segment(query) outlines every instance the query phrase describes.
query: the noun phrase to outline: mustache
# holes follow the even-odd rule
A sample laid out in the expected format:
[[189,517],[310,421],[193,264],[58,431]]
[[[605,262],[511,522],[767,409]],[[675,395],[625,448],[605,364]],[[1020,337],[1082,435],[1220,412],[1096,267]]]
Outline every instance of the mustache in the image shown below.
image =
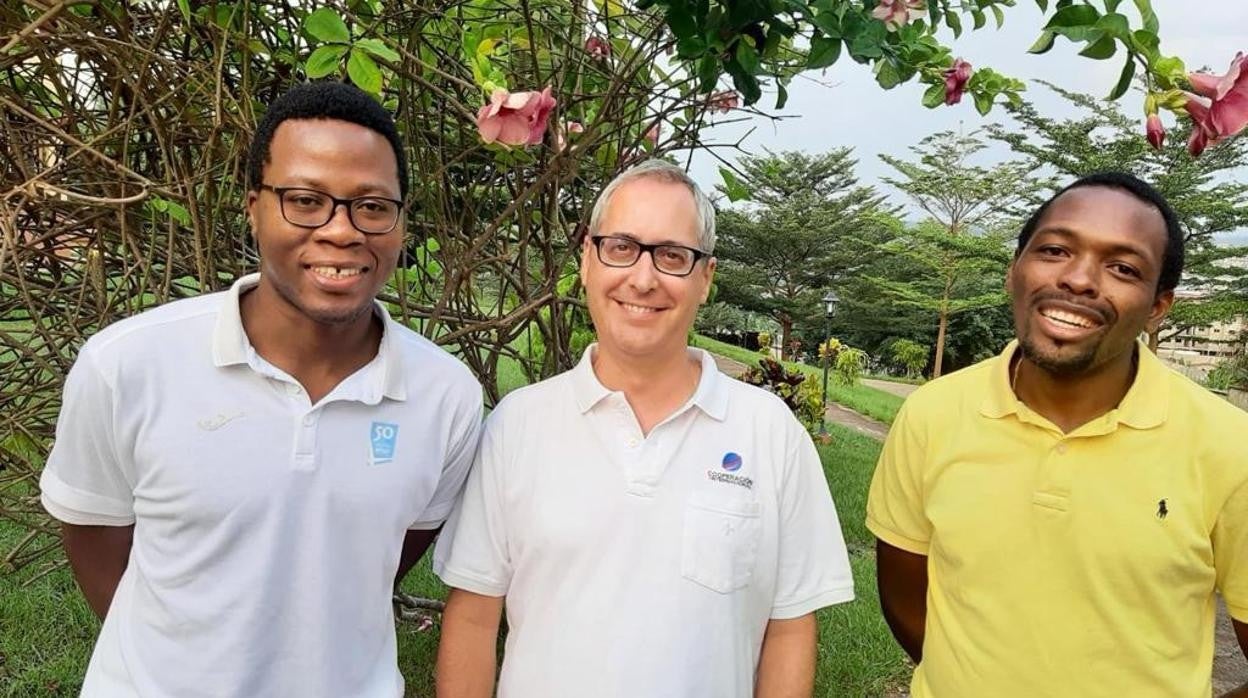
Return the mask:
[[1111,324],[1117,319],[1117,315],[1111,307],[1105,307],[1089,304],[1085,299],[1065,293],[1053,291],[1039,292],[1031,298],[1031,306],[1035,307],[1046,302],[1053,301],[1070,306],[1077,307],[1098,318],[1105,325]]

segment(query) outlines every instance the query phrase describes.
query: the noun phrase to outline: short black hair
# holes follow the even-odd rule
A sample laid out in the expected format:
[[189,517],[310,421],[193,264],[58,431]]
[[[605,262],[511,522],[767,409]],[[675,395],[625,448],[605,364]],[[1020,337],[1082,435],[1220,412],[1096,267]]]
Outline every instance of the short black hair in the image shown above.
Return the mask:
[[1185,236],[1177,215],[1161,193],[1150,184],[1131,174],[1119,171],[1105,171],[1084,176],[1067,186],[1049,199],[1034,212],[1021,229],[1014,258],[1021,255],[1043,216],[1053,202],[1070,190],[1083,187],[1103,187],[1121,190],[1150,205],[1157,209],[1165,222],[1167,237],[1157,289],[1157,294],[1177,288],[1181,277],[1185,258]]
[[259,123],[250,147],[248,161],[248,182],[251,190],[257,190],[262,183],[263,167],[271,160],[270,147],[273,136],[280,124],[289,119],[334,119],[358,124],[379,133],[389,141],[396,158],[401,197],[405,199],[408,186],[407,164],[402,143],[392,116],[371,96],[352,84],[335,81],[317,81],[297,85],[275,100]]

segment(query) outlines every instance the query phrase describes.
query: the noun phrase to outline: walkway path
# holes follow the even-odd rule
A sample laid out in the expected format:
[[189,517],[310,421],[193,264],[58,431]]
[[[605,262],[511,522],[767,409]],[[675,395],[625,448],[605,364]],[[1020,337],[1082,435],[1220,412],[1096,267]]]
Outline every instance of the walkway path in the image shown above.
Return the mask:
[[[1217,627],[1213,668],[1213,695],[1219,696],[1235,688],[1248,685],[1248,665],[1240,649],[1224,605],[1218,600]],[[882,440],[887,432],[888,426],[835,403],[829,403],[827,413],[828,421],[848,427]],[[872,379],[862,379],[862,384],[905,398],[919,386]],[[746,366],[740,362],[713,354],[722,372],[737,378],[746,370]]]

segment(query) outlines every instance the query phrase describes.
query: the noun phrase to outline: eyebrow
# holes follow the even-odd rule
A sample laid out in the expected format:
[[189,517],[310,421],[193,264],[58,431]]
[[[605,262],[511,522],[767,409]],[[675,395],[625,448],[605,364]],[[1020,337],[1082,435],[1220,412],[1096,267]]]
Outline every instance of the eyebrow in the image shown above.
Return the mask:
[[[1106,247],[1111,254],[1118,255],[1127,254],[1148,262],[1153,261],[1145,249],[1141,245],[1122,243],[1115,243]],[[1061,225],[1049,228],[1043,228],[1035,232],[1033,240],[1045,235],[1052,235],[1066,239],[1079,238],[1079,234]]]
[[639,243],[646,244],[684,247],[692,249],[698,249],[697,247],[691,246],[684,242],[671,239],[666,239],[652,243],[647,243],[641,240],[636,234],[624,231],[618,232],[604,233],[609,236],[625,238]]
[[[391,188],[379,183],[366,182],[355,187],[349,191],[347,198],[351,198],[363,196],[377,196],[395,199],[399,198],[398,194],[393,192]],[[288,178],[288,182],[293,183],[286,186],[316,189],[328,193],[328,186],[324,181],[313,177],[295,175]]]

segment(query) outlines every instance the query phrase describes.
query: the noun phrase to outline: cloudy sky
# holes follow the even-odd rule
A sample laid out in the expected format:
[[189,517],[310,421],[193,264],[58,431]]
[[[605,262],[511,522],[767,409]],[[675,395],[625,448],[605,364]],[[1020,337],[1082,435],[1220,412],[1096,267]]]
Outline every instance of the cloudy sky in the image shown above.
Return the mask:
[[[877,157],[882,153],[906,157],[907,147],[940,130],[972,130],[991,122],[1009,123],[1008,115],[999,106],[987,117],[980,116],[969,99],[958,105],[929,110],[919,103],[925,86],[913,81],[886,92],[877,86],[868,67],[844,57],[817,79],[798,78],[791,84],[788,105],[775,115],[787,117],[779,123],[757,115],[740,122],[717,126],[704,136],[708,142],[731,143],[750,132],[742,147],[758,154],[762,149],[820,151],[852,145],[859,160],[859,179],[892,191],[879,180],[893,171]],[[966,32],[955,42],[947,28],[940,38],[974,66],[987,65],[1002,73],[1025,80],[1044,79],[1071,90],[1099,95],[1108,94],[1121,70],[1121,54],[1103,62],[1077,56],[1078,47],[1059,37],[1052,51],[1040,57],[1025,52],[1038,35],[1044,19],[1032,0],[1022,0],[1006,14],[1005,26],[998,31],[992,21],[979,32]],[[1161,22],[1162,51],[1182,58],[1190,69],[1204,67],[1223,74],[1237,51],[1248,51],[1248,0],[1222,0],[1212,3],[1196,3],[1191,0],[1151,0]],[[1029,84],[1026,96],[1044,115],[1061,118],[1079,115],[1079,111],[1040,84]],[[696,153],[690,168],[696,179],[709,190],[720,181],[717,161],[710,154]],[[1142,95],[1133,89],[1122,98],[1124,113],[1142,115]],[[1008,148],[996,146],[985,154],[986,160],[1010,158]],[[1226,241],[1248,245],[1248,231],[1240,231]],[[774,105],[774,95],[765,95],[758,105],[768,109]],[[1169,137],[1186,139],[1186,133],[1173,128]],[[736,159],[733,151],[720,149],[721,158]],[[1119,11],[1133,13],[1132,3],[1124,2]],[[1234,175],[1248,182],[1247,167]],[[1132,16],[1133,26],[1139,26],[1137,17]],[[1175,122],[1166,114],[1168,126]]]

